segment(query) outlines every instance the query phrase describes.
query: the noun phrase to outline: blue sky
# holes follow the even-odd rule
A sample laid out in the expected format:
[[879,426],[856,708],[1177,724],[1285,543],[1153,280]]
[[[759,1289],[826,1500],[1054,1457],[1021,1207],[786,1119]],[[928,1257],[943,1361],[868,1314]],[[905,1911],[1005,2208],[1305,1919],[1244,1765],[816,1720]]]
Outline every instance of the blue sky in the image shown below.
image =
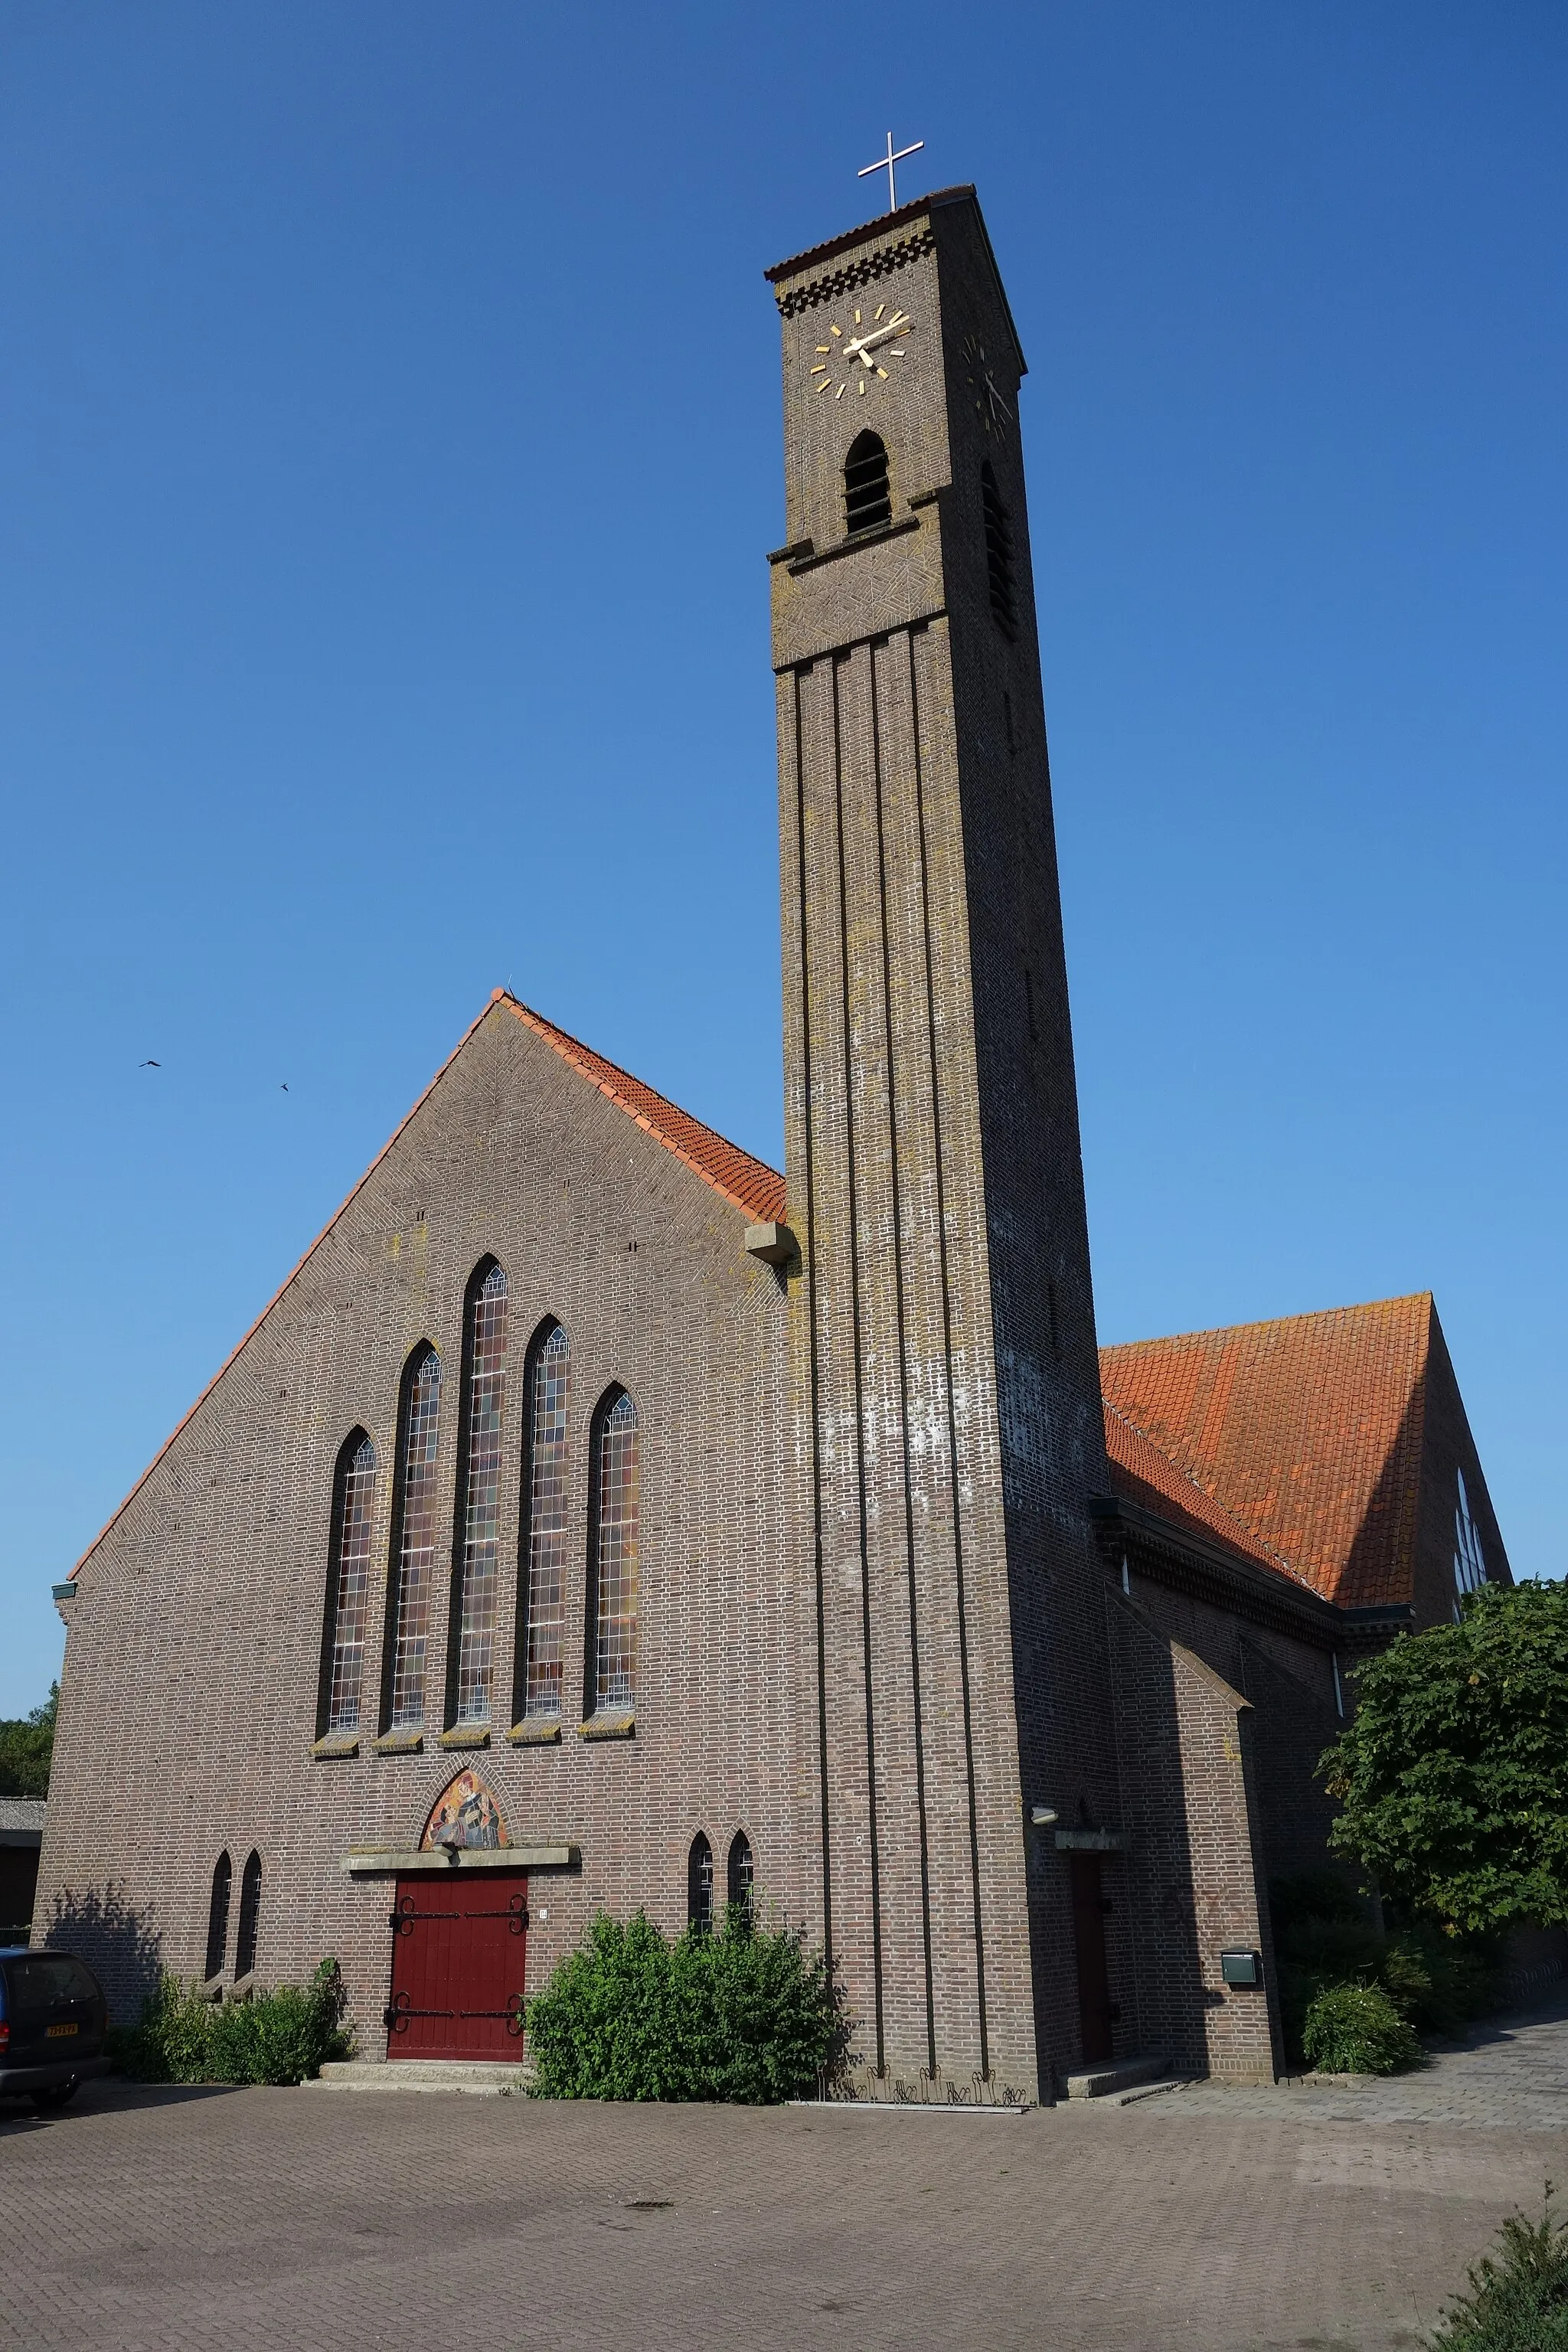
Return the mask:
[[1564,1317],[1565,481],[1568,16],[1556,0],[1063,1],[975,8],[418,5],[395,0],[0,9],[0,787],[5,814],[0,1714],[41,1698],[61,1649],[47,1586],[66,1572],[499,982],[765,1156],[782,1150],[772,719],[763,554],[782,528],[776,328],[762,268],[875,209],[854,173],[894,133],[927,141],[900,191],[976,181],[1032,368],[1023,398],[1101,1333],[1112,1340],[1434,1288],[1517,1570],[1559,1574]]

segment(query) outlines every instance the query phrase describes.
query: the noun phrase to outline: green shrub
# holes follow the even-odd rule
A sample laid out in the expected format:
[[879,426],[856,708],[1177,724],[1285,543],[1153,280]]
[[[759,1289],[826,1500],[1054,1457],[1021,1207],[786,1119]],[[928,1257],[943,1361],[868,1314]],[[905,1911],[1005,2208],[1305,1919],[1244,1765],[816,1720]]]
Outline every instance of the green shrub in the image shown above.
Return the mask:
[[544,1990],[526,2007],[527,2047],[536,2069],[534,2095],[636,2100],[721,2100],[764,2104],[810,2093],[838,2052],[840,2030],[823,1960],[806,1955],[801,1934],[765,1931],[733,1906],[718,1935],[689,1931],[672,1945],[640,1911],[626,1925],[599,1914],[580,1949],[560,1963]]
[[1568,2352],[1568,2221],[1556,2221],[1552,2211],[1552,2183],[1547,2183],[1541,2221],[1531,2223],[1520,2213],[1508,2217],[1500,2227],[1500,2256],[1486,2256],[1468,2272],[1470,2293],[1449,2305],[1441,2326],[1429,2341],[1432,2352]]
[[1301,2036],[1303,2053],[1310,2065],[1324,2073],[1388,2074],[1421,2064],[1424,2059],[1413,2029],[1381,1986],[1363,1982],[1326,1985],[1312,1997],[1306,2008]]
[[1486,1937],[1454,1935],[1428,1919],[1394,1927],[1385,1936],[1374,1923],[1366,1901],[1336,1872],[1316,1872],[1270,1883],[1270,1895],[1282,2021],[1289,2059],[1300,2063],[1307,2014],[1318,1994],[1336,1986],[1379,1986],[1416,2033],[1456,2034],[1489,2007],[1492,1991],[1491,1951]]
[[318,2074],[324,2063],[346,2055],[350,2045],[342,2026],[346,1998],[336,1961],[322,1961],[309,1989],[285,1987],[247,2000],[218,2004],[203,1998],[200,1989],[166,1975],[145,2005],[138,2027],[112,2038],[113,2054],[122,2072],[144,2082],[294,2085]]

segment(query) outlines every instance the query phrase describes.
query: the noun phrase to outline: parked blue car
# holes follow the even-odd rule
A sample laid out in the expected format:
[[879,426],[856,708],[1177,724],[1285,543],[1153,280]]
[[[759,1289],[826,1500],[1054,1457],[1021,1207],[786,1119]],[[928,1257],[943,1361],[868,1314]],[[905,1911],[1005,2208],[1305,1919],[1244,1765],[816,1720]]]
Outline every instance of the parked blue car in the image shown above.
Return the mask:
[[0,2096],[29,2095],[40,2114],[65,2105],[83,2080],[106,2071],[107,2002],[95,1977],[83,1962],[67,1953],[12,1948],[0,1948]]

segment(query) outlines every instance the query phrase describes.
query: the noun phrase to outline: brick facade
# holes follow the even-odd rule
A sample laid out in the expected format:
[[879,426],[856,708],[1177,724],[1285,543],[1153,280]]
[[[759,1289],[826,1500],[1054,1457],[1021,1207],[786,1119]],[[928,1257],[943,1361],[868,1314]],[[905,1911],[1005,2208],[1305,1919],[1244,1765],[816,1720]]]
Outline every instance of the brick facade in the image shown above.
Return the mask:
[[[37,1920],[98,1964],[123,2010],[153,1955],[184,1976],[202,1973],[211,1874],[219,1852],[263,1858],[258,1973],[299,1980],[324,1953],[342,1959],[360,2029],[373,2049],[386,1990],[388,1885],[345,1877],[340,1859],[352,1847],[413,1848],[441,1788],[471,1762],[494,1791],[514,1842],[579,1847],[582,1866],[533,1878],[527,1979],[536,1989],[600,1905],[685,1927],[688,1848],[700,1828],[721,1863],[737,1828],[750,1836],[763,1894],[793,1917],[809,1907],[809,1860],[798,1833],[801,1675],[778,1466],[784,1445],[784,1307],[773,1272],[745,1253],[747,1217],[500,1002],[489,1008],[391,1146],[81,1567],[70,1613]],[[399,1383],[412,1349],[431,1341],[447,1367],[440,1429],[440,1594],[449,1590],[464,1290],[487,1253],[505,1267],[511,1295],[503,1494],[500,1702],[483,1750],[442,1748],[447,1612],[436,1610],[422,1743],[416,1753],[377,1752],[384,1608],[374,1608],[363,1682],[370,1718],[353,1755],[314,1756],[334,1465],[351,1429],[367,1431],[379,1454],[374,1556],[384,1597]],[[572,1570],[566,1591],[566,1696],[558,1743],[510,1745],[524,1344],[547,1316],[560,1318],[572,1342]],[[640,1649],[633,1738],[593,1740],[581,1736],[590,1412],[614,1381],[630,1391],[639,1414],[642,1475]]]

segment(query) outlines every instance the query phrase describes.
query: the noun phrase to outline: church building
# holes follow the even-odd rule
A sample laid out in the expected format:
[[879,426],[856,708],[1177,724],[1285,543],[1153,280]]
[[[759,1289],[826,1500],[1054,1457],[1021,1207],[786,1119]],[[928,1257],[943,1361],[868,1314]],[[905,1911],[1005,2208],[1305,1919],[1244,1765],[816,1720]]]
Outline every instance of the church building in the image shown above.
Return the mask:
[[1322,1863],[1327,1814],[1312,1767],[1352,1703],[1355,1661],[1509,1567],[1431,1298],[1422,1297],[1100,1350],[1096,1339],[1019,422],[1024,357],[975,194],[963,186],[912,203],[767,271],[782,328],[786,521],[770,564],[778,733],[786,1171],[776,1172],[500,991],[57,1595],[68,1632],[34,1933],[87,1956],[124,2015],[158,1966],[226,1994],[342,1963],[362,2053],[373,2058],[526,2056],[525,2006],[601,1908],[679,1931],[748,1902],[826,1948],[855,2025],[844,2093],[878,2099],[1037,2100],[1094,2063],[1152,2055],[1234,2079],[1271,2079],[1281,2060],[1268,1880]]

